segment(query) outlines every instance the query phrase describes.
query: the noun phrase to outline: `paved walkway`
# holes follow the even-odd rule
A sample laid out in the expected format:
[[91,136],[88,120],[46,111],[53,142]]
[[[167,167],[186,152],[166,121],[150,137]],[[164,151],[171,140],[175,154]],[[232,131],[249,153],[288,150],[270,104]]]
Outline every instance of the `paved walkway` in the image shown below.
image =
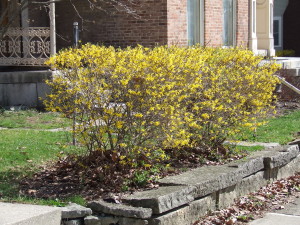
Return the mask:
[[61,209],[57,207],[42,206],[36,205],[20,204],[16,204],[4,203],[0,202],[0,225],[60,225],[61,217]]
[[253,225],[300,225],[300,198],[296,198],[295,202],[286,205],[284,209],[271,213],[267,213],[265,217],[260,219],[255,220],[252,222],[248,224]]
[[70,131],[73,129],[68,127],[64,128],[58,128],[48,129],[44,129],[28,128],[12,128],[0,127],[0,130],[19,130],[17,131],[22,130],[20,131],[27,130],[43,131],[55,132],[64,131]]
[[280,146],[280,144],[278,143],[269,143],[257,142],[241,141],[226,141],[223,143],[229,144],[241,146],[246,146],[248,147],[255,146],[272,147]]

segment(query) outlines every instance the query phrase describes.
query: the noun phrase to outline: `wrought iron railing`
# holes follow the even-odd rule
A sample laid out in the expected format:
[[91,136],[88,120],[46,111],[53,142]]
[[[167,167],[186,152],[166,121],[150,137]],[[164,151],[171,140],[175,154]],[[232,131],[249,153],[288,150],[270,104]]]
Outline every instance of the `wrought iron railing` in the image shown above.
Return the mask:
[[3,66],[21,65],[28,66],[39,66],[44,65],[45,60],[47,60],[50,56],[50,27],[30,27],[28,28],[10,28],[6,31],[4,36],[0,41],[0,65]]

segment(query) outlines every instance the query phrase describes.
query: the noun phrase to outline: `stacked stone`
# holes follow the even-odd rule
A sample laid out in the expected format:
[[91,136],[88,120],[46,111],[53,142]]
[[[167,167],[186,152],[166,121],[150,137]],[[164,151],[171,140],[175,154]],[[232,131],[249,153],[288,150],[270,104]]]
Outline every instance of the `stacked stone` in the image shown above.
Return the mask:
[[268,148],[263,151],[255,152],[246,158],[225,165],[201,167],[175,176],[166,177],[160,180],[160,187],[152,190],[137,192],[131,195],[123,196],[121,204],[109,203],[102,200],[90,202],[87,208],[75,205],[70,205],[63,210],[63,217],[64,225],[188,225],[192,224],[208,212],[227,207],[233,203],[234,199],[257,190],[261,187],[272,181],[290,176],[300,171],[300,163],[299,148],[296,144],[291,146],[283,146]]

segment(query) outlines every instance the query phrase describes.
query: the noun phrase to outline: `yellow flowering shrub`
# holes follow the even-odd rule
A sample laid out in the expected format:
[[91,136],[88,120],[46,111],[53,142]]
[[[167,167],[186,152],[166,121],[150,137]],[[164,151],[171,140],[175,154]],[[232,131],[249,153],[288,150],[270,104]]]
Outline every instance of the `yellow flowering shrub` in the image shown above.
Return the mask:
[[[276,98],[273,94],[275,85],[279,82],[277,78],[273,76],[274,72],[279,69],[279,65],[273,63],[260,65],[262,58],[253,55],[251,51],[234,48],[230,49],[208,49],[211,55],[206,62],[205,68],[202,68],[199,76],[194,77],[194,82],[190,85],[189,92],[191,99],[189,104],[190,110],[193,116],[190,119],[192,126],[190,126],[191,138],[193,146],[205,146],[212,148],[219,146],[228,136],[239,132],[239,128],[243,126],[254,128],[261,124],[257,122],[257,118],[265,115],[270,110],[272,101]],[[199,82],[202,84],[202,88],[192,88]],[[192,125],[197,124],[198,127]]]
[[88,44],[76,49],[71,48],[63,51],[49,60],[48,64],[57,69],[59,73],[47,82],[53,88],[45,103],[48,109],[62,112],[68,117],[77,119],[74,132],[80,142],[86,146],[89,151],[97,150],[102,152],[104,157],[116,158],[120,164],[130,164],[134,166],[141,160],[148,166],[151,161],[164,160],[167,156],[163,149],[170,148],[204,147],[208,149],[223,142],[227,136],[236,132],[241,125],[256,127],[256,117],[266,112],[273,98],[273,89],[278,81],[272,75],[278,67],[274,64],[258,65],[262,58],[254,56],[250,51],[239,49],[226,49],[204,48],[197,46],[191,47],[161,46],[150,49],[140,46],[133,48],[119,49]]

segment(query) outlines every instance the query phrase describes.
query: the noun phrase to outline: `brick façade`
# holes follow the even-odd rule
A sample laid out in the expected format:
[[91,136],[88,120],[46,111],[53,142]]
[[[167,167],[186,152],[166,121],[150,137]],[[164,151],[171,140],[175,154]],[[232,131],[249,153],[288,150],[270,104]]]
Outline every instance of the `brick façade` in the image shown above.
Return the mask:
[[[72,1],[64,0],[56,3],[56,13],[57,45],[59,49],[72,45],[72,25],[74,21],[79,22],[81,31],[81,39],[83,43],[88,42],[111,45],[118,47],[134,46],[138,44],[146,46],[165,45],[177,44],[183,46],[188,45],[187,34],[187,0],[135,0],[132,8],[136,11],[136,15],[134,16],[120,9],[116,10],[113,6],[107,4],[101,6],[104,10],[92,9],[88,1],[82,0],[74,0]],[[223,0],[205,0],[205,26],[204,30],[205,44],[209,46],[222,46],[223,20]],[[238,46],[248,46],[249,9],[248,0],[237,0],[236,27],[236,42]]]

